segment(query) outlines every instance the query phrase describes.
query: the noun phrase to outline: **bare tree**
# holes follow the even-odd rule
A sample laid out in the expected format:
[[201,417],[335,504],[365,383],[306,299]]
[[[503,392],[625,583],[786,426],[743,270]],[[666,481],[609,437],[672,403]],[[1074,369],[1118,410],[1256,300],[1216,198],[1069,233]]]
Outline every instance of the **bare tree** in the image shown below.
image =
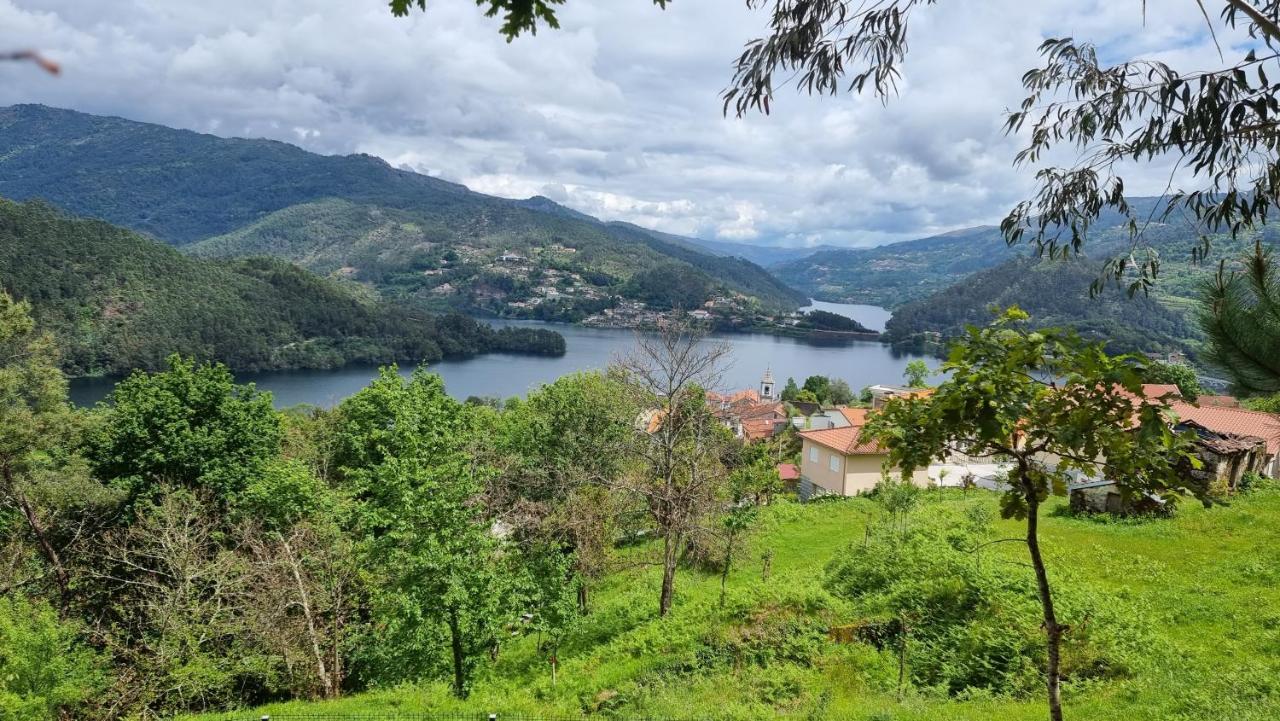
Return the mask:
[[668,322],[657,334],[639,335],[633,352],[615,363],[612,371],[623,380],[633,408],[640,409],[631,455],[639,461],[639,468],[619,482],[624,490],[639,497],[663,540],[662,573],[659,613],[665,617],[672,605],[678,561],[687,543],[706,527],[704,522],[717,508],[718,486],[726,481],[719,463],[721,445],[728,440],[727,433],[705,401],[705,389],[718,387],[729,352],[728,346],[710,342],[684,322]]
[[350,542],[332,529],[303,522],[281,532],[250,529],[244,533],[253,561],[251,584],[254,590],[249,623],[267,648],[284,659],[291,672],[294,668],[293,659],[303,659],[298,666],[309,670],[296,673],[301,693],[333,698],[340,696],[346,672],[342,653],[359,597],[356,566]]

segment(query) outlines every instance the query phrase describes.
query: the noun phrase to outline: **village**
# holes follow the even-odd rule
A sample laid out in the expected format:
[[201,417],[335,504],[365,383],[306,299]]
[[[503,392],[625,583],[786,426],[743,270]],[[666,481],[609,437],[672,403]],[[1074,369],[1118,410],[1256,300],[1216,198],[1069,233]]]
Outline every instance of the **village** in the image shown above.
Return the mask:
[[[926,387],[875,385],[864,388],[856,404],[825,404],[802,400],[783,400],[771,369],[764,372],[758,387],[721,393],[707,392],[707,400],[717,417],[745,444],[769,443],[777,447],[777,473],[783,486],[803,501],[826,496],[854,496],[872,493],[883,479],[900,475],[889,463],[889,449],[863,435],[868,420],[892,398],[928,398],[934,390]],[[1274,478],[1280,469],[1280,415],[1243,408],[1239,400],[1229,395],[1204,395],[1187,399],[1174,384],[1144,384],[1141,392],[1146,399],[1166,399],[1175,418],[1174,431],[1194,433],[1194,450],[1202,466],[1184,468],[1188,485],[1206,486],[1214,497],[1225,498],[1239,491],[1248,473]],[[919,487],[1006,490],[1010,463],[999,458],[971,457],[958,450],[913,473],[911,481]],[[1154,495],[1127,499],[1114,479],[1079,476],[1067,487],[1072,510],[1122,515],[1166,513],[1165,502]]]

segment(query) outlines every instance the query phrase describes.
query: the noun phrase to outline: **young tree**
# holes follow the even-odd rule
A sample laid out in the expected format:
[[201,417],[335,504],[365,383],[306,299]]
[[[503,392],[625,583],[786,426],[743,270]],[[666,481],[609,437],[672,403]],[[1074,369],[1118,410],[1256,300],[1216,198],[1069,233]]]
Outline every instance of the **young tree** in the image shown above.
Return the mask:
[[677,564],[689,538],[703,530],[703,522],[715,507],[718,488],[723,481],[718,463],[721,448],[729,436],[707,405],[704,389],[717,386],[728,351],[727,345],[707,343],[691,326],[671,322],[654,335],[638,335],[634,352],[616,363],[613,369],[628,391],[630,407],[646,409],[649,422],[633,434],[632,455],[639,463],[640,469],[618,485],[642,502],[663,541],[661,590],[659,600],[659,615],[667,615],[673,602]]
[[724,538],[724,555],[721,572],[719,606],[724,607],[727,583],[735,556],[740,550],[739,546],[743,535],[747,533],[753,525],[758,515],[761,503],[777,490],[779,483],[776,467],[767,456],[760,456],[751,462],[734,470],[730,475],[728,486],[727,511],[721,520]]
[[1040,546],[1038,527],[1040,507],[1051,494],[1064,494],[1069,481],[1078,475],[1113,480],[1127,498],[1155,492],[1172,501],[1177,491],[1187,490],[1204,499],[1207,488],[1187,487],[1177,468],[1182,461],[1197,465],[1187,440],[1172,430],[1166,400],[1143,398],[1141,387],[1146,360],[1133,356],[1109,357],[1100,344],[1087,344],[1070,331],[1048,330],[1031,333],[1022,327],[1028,315],[1013,307],[985,329],[970,328],[967,336],[956,342],[943,369],[948,377],[930,398],[895,398],[868,422],[867,433],[890,449],[886,465],[901,467],[905,476],[948,452],[962,449],[971,456],[999,456],[1012,460],[1011,486],[1001,500],[1002,515],[1026,521],[1025,542],[1035,575],[1047,645],[1047,686],[1050,717],[1055,721],[1062,719],[1059,688],[1059,647],[1066,628],[1057,618],[1051,584]]
[[385,639],[372,653],[384,654],[376,662],[387,679],[411,678],[430,671],[440,649],[431,647],[438,636],[428,624],[443,632],[454,694],[463,699],[468,695],[475,669],[483,655],[496,647],[499,631],[510,612],[510,573],[500,561],[499,546],[480,502],[488,470],[478,465],[468,452],[470,435],[481,431],[470,420],[468,408],[448,397],[439,376],[418,368],[406,383],[393,368],[384,368],[373,383],[341,404],[342,423],[336,460],[343,491],[353,497],[364,562],[383,579],[371,600]]
[[922,388],[927,386],[927,380],[933,373],[929,368],[926,362],[919,359],[909,361],[904,370],[904,379],[907,385],[912,388]]

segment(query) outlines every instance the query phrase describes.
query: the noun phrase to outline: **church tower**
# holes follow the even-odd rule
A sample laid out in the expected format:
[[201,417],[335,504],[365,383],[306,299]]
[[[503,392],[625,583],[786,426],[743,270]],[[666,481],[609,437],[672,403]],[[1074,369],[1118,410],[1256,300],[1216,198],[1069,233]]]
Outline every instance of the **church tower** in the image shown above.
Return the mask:
[[775,382],[770,368],[767,367],[760,384],[760,396],[762,400],[768,401],[772,401],[776,400],[775,393]]

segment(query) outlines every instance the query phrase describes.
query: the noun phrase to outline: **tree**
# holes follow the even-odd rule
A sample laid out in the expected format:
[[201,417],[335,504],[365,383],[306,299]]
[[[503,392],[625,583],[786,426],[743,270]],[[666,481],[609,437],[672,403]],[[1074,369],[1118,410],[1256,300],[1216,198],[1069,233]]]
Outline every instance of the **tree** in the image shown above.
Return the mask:
[[1158,384],[1172,384],[1177,386],[1182,396],[1188,400],[1194,401],[1203,391],[1197,375],[1192,367],[1186,364],[1162,362],[1149,363],[1144,380],[1149,383]]
[[581,612],[588,611],[589,584],[605,572],[617,513],[617,499],[599,491],[613,486],[621,475],[632,436],[635,412],[620,400],[626,396],[616,381],[598,373],[583,373],[563,377],[532,392],[525,401],[514,401],[495,423],[497,432],[483,444],[492,450],[491,464],[498,470],[488,488],[488,501],[492,510],[515,529],[519,544],[561,547],[571,556]]
[[1280,284],[1271,251],[1258,243],[1252,255],[1246,258],[1243,274],[1227,273],[1222,266],[1205,287],[1208,301],[1200,314],[1200,324],[1210,341],[1207,354],[1208,360],[1227,374],[1236,388],[1251,395],[1280,392],[1280,360],[1274,350],[1280,345]]
[[802,391],[808,391],[815,398],[817,402],[825,404],[829,402],[831,380],[825,376],[819,375],[813,375],[807,377],[802,387]]
[[832,379],[828,388],[828,401],[834,405],[847,405],[854,402],[855,398],[854,393],[846,380],[838,379]]
[[1187,439],[1172,430],[1166,399],[1144,399],[1141,388],[1146,360],[1132,356],[1108,357],[1101,344],[1087,344],[1069,330],[1025,331],[1026,314],[1013,307],[984,329],[970,328],[967,336],[956,342],[943,369],[948,377],[929,398],[893,398],[869,421],[866,432],[890,449],[886,465],[902,467],[904,477],[947,453],[961,450],[971,456],[1008,458],[1013,464],[1009,488],[1000,502],[1003,516],[1025,520],[1025,539],[1042,608],[1048,656],[1046,675],[1050,717],[1055,721],[1062,719],[1059,690],[1059,647],[1067,627],[1057,618],[1051,584],[1041,550],[1038,529],[1040,507],[1051,494],[1062,495],[1075,475],[1113,480],[1126,498],[1156,493],[1172,502],[1181,489],[1206,499],[1208,488],[1187,487],[1177,468],[1183,462],[1198,466]]
[[645,409],[652,422],[634,433],[631,454],[639,462],[640,470],[619,482],[619,487],[643,504],[663,541],[659,615],[666,616],[674,598],[676,567],[689,539],[703,530],[703,522],[715,507],[718,487],[722,481],[718,464],[721,447],[728,442],[728,430],[715,418],[705,399],[705,387],[717,387],[722,365],[728,353],[727,345],[706,343],[692,327],[679,322],[670,322],[654,335],[638,335],[635,350],[612,368],[627,390],[631,407]]
[[719,607],[724,608],[727,584],[735,554],[740,551],[739,544],[743,535],[750,530],[756,520],[760,503],[777,490],[780,484],[776,467],[767,456],[760,456],[747,465],[735,469],[730,475],[728,486],[727,511],[721,521],[724,537],[724,555],[721,569]]
[[214,500],[229,505],[281,450],[281,420],[273,408],[270,394],[257,391],[252,385],[236,385],[229,369],[219,364],[198,364],[194,361],[171,355],[166,371],[154,373],[137,372],[120,382],[109,397],[89,446],[94,475],[127,493],[130,506],[153,497],[167,485],[207,490]]
[[913,388],[922,388],[927,386],[927,379],[933,374],[924,360],[916,359],[908,362],[904,370],[904,378],[907,385]]
[[454,695],[466,698],[479,660],[496,647],[499,631],[509,612],[510,572],[500,561],[499,541],[493,536],[479,500],[488,472],[468,454],[469,435],[477,432],[466,407],[446,395],[441,377],[418,368],[407,382],[393,368],[383,368],[373,383],[341,404],[342,421],[335,465],[340,469],[341,489],[354,499],[363,561],[385,579],[373,593],[372,603],[383,638],[370,650],[372,663],[387,680],[414,678],[432,670],[441,650],[433,645],[444,636]]
[[798,395],[800,390],[794,378],[788,377],[780,396],[781,400],[787,402],[792,402],[798,400]]
[[0,291],[0,504],[16,511],[27,534],[43,559],[65,609],[71,595],[71,577],[64,559],[64,542],[80,537],[74,533],[61,533],[56,520],[67,508],[91,504],[100,494],[88,479],[83,462],[73,451],[82,425],[67,401],[67,383],[58,365],[58,355],[50,336],[36,332],[28,304],[15,302],[10,296]]

